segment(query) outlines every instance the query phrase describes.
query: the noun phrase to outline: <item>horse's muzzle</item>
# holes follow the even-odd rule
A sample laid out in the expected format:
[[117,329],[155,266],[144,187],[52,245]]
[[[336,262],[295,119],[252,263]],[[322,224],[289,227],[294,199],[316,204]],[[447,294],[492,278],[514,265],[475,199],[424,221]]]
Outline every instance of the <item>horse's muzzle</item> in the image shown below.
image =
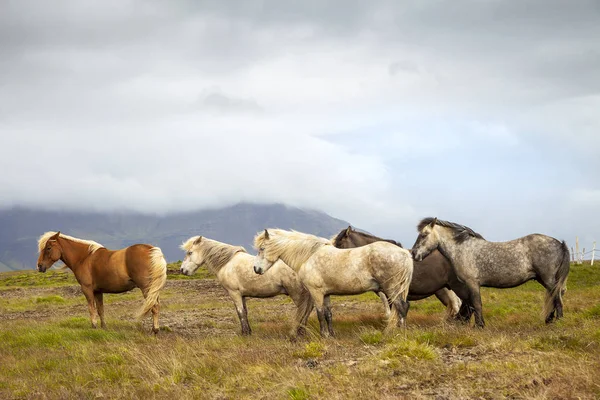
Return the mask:
[[414,250],[416,249],[412,249],[411,252],[411,253],[413,260],[421,262],[423,258],[422,256],[418,256],[416,251]]
[[40,264],[38,264],[37,268],[38,272],[44,273],[46,272],[46,268]]

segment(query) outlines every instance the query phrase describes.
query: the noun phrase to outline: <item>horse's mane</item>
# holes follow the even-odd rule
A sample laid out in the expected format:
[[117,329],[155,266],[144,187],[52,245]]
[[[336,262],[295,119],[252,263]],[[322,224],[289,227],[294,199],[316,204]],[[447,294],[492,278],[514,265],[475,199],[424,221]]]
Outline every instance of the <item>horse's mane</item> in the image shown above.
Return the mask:
[[[77,243],[88,245],[88,250],[90,254],[101,248],[104,248],[104,246],[94,241],[81,239],[70,236],[60,233],[59,237]],[[44,249],[49,238],[55,235],[57,232],[52,231],[48,231],[39,237],[38,242],[38,251],[40,252]]]
[[482,235],[474,231],[470,228],[456,223],[450,222],[429,217],[421,220],[417,228],[419,232],[426,226],[431,224],[434,220],[436,225],[448,228],[452,230],[454,234],[453,238],[458,244],[462,243],[468,239],[472,237],[481,239],[485,240]]
[[[304,264],[321,246],[333,246],[330,240],[312,235],[295,231],[288,231],[280,229],[268,229],[269,237],[269,253],[275,253],[279,256],[285,253],[288,257],[289,265],[294,268]],[[264,231],[256,235],[254,239],[254,246],[257,250],[264,246],[266,240]]]
[[[198,251],[200,251],[205,264],[211,271],[216,272],[229,262],[238,252],[242,252],[247,253],[244,247],[231,245],[203,237],[197,247]],[[190,251],[194,246],[195,241],[201,237],[199,236],[195,236],[190,238],[179,247],[186,251]]]
[[[401,243],[394,240],[388,239],[384,239],[371,234],[354,229],[350,228],[353,233],[359,234],[359,235],[370,239],[374,239],[374,241],[382,241],[387,242],[393,244],[402,248],[403,247]],[[331,242],[336,248],[341,244],[341,240],[346,237],[347,229],[342,229],[336,236],[332,237]]]

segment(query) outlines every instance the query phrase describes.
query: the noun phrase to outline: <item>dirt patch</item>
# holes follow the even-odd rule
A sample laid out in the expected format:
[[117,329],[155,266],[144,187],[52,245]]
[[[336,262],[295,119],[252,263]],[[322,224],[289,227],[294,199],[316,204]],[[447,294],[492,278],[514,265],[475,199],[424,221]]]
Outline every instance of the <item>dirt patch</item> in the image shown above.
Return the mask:
[[485,356],[475,348],[467,348],[448,347],[440,349],[440,357],[442,361],[446,364],[450,364],[463,363],[482,360]]

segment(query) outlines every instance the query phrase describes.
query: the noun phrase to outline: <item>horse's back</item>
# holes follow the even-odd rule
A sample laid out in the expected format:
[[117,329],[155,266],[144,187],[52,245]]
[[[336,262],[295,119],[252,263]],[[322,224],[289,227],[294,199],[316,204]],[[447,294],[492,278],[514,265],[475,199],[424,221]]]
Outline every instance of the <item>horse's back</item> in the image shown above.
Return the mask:
[[409,271],[412,275],[412,257],[407,250],[387,242],[375,242],[361,247],[346,249],[339,249],[332,246],[325,246],[313,255],[300,269],[298,273],[302,282],[308,287],[322,288],[325,293],[336,294],[356,294],[380,289],[383,282],[398,274],[398,272]]
[[547,271],[554,270],[562,258],[562,243],[556,239],[542,234],[531,234],[517,239],[505,242],[486,242],[479,252],[477,259],[477,265],[481,274],[481,282],[482,286],[503,287],[512,287],[517,286],[528,280],[544,275]]

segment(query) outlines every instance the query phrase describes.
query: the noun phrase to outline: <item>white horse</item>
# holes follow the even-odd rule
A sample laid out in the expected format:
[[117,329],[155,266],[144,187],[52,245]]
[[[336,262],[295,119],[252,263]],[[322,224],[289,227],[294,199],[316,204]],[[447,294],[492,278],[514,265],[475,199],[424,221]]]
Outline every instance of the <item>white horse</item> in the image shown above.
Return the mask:
[[404,322],[408,308],[407,297],[413,271],[413,263],[411,255],[408,251],[388,242],[377,242],[357,248],[349,249],[339,249],[333,246],[330,240],[303,233],[278,229],[270,229],[258,234],[253,241],[258,251],[255,261],[254,269],[257,274],[265,274],[280,259],[296,271],[301,281],[309,291],[316,307],[322,336],[334,335],[330,305],[330,295],[353,295],[371,291],[382,292],[388,297],[394,310],[388,319],[388,329]]
[[277,263],[268,274],[261,276],[256,275],[252,270],[254,256],[248,254],[243,247],[234,246],[199,236],[193,236],[180,246],[186,253],[180,271],[186,275],[193,275],[201,265],[205,265],[210,271],[216,274],[218,280],[228,293],[234,303],[241,325],[242,335],[251,335],[251,330],[247,316],[246,297],[267,298],[283,294],[289,295],[297,307],[296,322],[292,334],[303,335],[305,331],[306,322],[313,307],[312,300],[309,293],[300,282],[295,272],[282,262]]

